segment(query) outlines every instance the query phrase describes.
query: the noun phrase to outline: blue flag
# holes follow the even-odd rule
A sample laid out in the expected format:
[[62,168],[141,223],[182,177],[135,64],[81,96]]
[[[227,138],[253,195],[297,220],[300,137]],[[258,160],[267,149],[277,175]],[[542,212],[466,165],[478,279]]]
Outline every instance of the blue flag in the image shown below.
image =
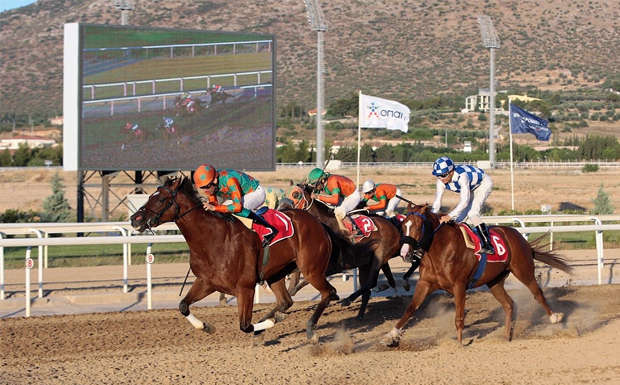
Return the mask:
[[521,109],[513,104],[510,104],[510,119],[511,133],[529,133],[534,135],[539,141],[547,141],[550,139],[551,131],[548,127],[548,121],[538,117],[526,111]]

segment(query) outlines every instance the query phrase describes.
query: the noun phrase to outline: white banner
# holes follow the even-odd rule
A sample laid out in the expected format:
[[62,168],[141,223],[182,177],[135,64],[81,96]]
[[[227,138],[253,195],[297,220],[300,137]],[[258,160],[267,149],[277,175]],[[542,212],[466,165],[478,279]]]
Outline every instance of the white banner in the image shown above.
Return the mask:
[[394,130],[400,130],[404,132],[408,132],[408,124],[410,116],[410,109],[406,106],[400,103],[393,101],[361,94],[360,92],[359,99],[359,127],[370,128],[384,128]]

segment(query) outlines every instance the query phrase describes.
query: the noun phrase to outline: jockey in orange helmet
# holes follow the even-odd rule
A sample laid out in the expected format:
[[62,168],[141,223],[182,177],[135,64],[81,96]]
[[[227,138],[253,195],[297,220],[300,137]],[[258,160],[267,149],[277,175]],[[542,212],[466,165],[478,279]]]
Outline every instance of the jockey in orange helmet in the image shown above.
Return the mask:
[[[234,170],[216,170],[212,165],[206,164],[202,164],[194,172],[194,180],[196,187],[201,189],[207,195],[208,201],[203,204],[205,210],[210,210],[222,213],[233,213],[242,217],[250,218],[258,224],[270,229],[272,232],[264,237],[264,246],[270,242],[277,234],[278,230],[267,222],[266,220],[253,211],[258,208],[264,203],[266,195],[263,188],[257,180],[245,173]],[[218,197],[231,201],[229,204],[218,204]]]

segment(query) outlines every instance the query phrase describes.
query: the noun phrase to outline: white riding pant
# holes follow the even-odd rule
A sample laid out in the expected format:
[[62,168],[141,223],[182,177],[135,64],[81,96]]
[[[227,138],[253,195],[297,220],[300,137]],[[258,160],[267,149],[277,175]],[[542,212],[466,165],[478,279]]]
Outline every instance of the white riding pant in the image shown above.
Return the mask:
[[334,213],[336,217],[340,218],[341,220],[345,218],[347,213],[355,209],[358,205],[361,199],[360,191],[355,190],[352,194],[343,199],[342,203],[334,209]]

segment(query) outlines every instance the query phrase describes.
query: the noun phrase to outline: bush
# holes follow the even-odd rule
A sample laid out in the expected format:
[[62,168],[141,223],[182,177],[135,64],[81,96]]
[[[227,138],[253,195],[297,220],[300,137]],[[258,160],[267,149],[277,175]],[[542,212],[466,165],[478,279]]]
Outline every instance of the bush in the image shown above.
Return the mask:
[[583,173],[596,172],[599,170],[599,166],[595,164],[586,164],[582,169],[582,171]]

